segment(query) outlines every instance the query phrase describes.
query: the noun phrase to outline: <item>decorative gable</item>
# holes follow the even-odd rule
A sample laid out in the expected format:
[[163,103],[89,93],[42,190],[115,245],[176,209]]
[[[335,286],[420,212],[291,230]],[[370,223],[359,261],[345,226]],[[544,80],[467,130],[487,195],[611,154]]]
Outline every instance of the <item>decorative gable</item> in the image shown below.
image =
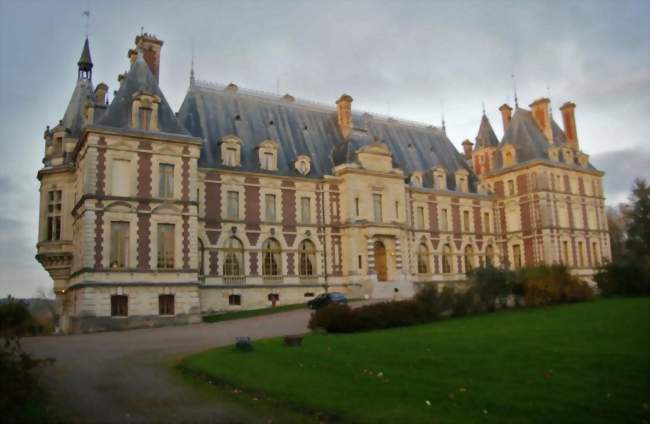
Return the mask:
[[257,146],[259,162],[261,169],[272,171],[278,171],[277,159],[279,144],[274,140],[268,139],[265,140]]
[[456,190],[462,192],[468,192],[469,190],[469,186],[468,182],[469,174],[467,170],[463,169],[460,169],[455,172],[455,176]]
[[440,166],[436,166],[433,170],[433,178],[434,182],[433,184],[435,189],[440,190],[447,190],[447,173],[446,169]]
[[156,95],[150,92],[144,91],[139,91],[133,95],[131,112],[130,127],[135,129],[139,129],[147,131],[158,131],[158,109],[161,99]]
[[241,139],[236,136],[232,135],[227,135],[221,140],[220,145],[220,149],[222,165],[232,167],[237,167],[241,166]]
[[410,178],[410,182],[412,186],[417,187],[422,187],[423,177],[422,172],[416,171],[415,171],[411,174]]
[[302,175],[306,175],[310,173],[311,167],[311,160],[309,156],[303,155],[299,155],[296,159],[294,163],[294,167],[298,173]]

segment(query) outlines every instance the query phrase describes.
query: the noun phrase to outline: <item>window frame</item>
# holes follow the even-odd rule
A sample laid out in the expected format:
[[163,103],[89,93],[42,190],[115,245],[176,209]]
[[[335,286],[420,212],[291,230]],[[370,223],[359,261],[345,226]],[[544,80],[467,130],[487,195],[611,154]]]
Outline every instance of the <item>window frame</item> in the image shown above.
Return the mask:
[[160,162],[158,165],[158,177],[159,181],[158,190],[158,194],[160,198],[169,199],[174,198],[175,165],[172,163]]
[[174,269],[176,260],[175,255],[175,249],[176,237],[175,233],[176,229],[176,225],[172,223],[157,223],[157,269]]
[[128,317],[128,295],[120,294],[110,295],[111,309],[111,317]]
[[164,316],[175,316],[175,294],[159,294],[158,298],[159,310],[159,315]]

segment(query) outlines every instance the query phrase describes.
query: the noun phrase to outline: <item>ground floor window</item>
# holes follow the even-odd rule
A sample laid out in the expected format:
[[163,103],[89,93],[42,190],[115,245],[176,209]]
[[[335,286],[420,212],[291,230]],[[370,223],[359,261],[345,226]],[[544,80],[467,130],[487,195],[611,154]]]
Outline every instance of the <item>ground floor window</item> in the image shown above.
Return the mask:
[[268,300],[274,302],[272,301],[278,302],[280,297],[279,294],[275,293],[272,293],[268,295]]
[[174,308],[175,304],[174,300],[174,295],[169,294],[167,295],[159,295],[159,315],[174,315],[175,311]]
[[241,305],[241,295],[236,294],[233,294],[229,295],[229,305]]
[[128,316],[128,296],[124,295],[111,295],[111,316]]

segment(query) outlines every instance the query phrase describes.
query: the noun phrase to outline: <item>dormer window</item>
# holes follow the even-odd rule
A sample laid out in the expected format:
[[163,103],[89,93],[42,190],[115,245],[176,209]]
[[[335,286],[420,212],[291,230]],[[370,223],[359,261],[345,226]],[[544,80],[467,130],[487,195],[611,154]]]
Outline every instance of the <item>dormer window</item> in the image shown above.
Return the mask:
[[466,170],[462,169],[461,169],[457,171],[456,171],[455,175],[456,185],[456,190],[462,192],[467,192],[469,191],[469,187],[468,182],[469,174]]
[[558,148],[549,148],[548,152],[549,158],[551,161],[558,162],[559,160],[559,151],[556,149]]
[[439,166],[435,168],[434,167],[433,174],[434,184],[434,188],[438,190],[447,190],[446,170]]
[[258,147],[258,151],[260,167],[265,170],[272,171],[277,171],[277,159],[278,143],[273,140],[264,140]]
[[503,148],[502,154],[503,166],[506,167],[514,165],[516,162],[516,153],[515,148],[510,145],[508,145]]
[[564,162],[568,164],[574,164],[573,150],[572,152],[572,150],[567,148],[568,149],[563,149],[563,152]]
[[413,173],[410,178],[411,185],[417,187],[422,187],[422,174],[419,172],[413,172]]
[[132,106],[131,127],[134,128],[146,131],[157,131],[158,129],[157,115],[160,98],[152,93],[142,91],[135,94],[133,98]]
[[305,175],[309,174],[311,168],[310,159],[308,156],[304,155],[300,155],[296,160],[294,166],[297,172],[301,174],[301,175]]
[[588,165],[588,160],[589,156],[588,155],[581,152],[578,155],[578,161],[581,167],[582,167],[586,168]]
[[221,144],[221,151],[222,165],[230,167],[237,167],[241,165],[241,141],[238,137],[232,136],[227,136],[222,139]]

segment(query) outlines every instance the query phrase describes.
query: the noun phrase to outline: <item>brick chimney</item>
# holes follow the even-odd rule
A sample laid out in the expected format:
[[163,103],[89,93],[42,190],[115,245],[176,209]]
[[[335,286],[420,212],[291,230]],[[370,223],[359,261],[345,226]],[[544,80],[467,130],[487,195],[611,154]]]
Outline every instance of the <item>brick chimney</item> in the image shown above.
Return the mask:
[[503,126],[504,133],[505,133],[510,123],[511,119],[512,108],[507,104],[505,103],[498,109],[501,113]]
[[579,146],[576,127],[575,116],[575,109],[576,105],[571,102],[565,102],[560,108],[562,115],[563,119],[564,131],[566,136],[567,142],[574,150],[579,150]]
[[547,98],[540,98],[529,105],[534,120],[548,142],[551,143],[553,139],[552,134],[552,130],[549,110],[549,106],[550,100]]
[[160,54],[163,42],[151,34],[144,33],[135,37],[135,41],[136,47],[142,50],[144,59],[158,82],[159,78]]
[[462,142],[462,145],[465,159],[470,160],[471,160],[472,156],[472,151],[473,143],[467,139]]
[[351,106],[353,99],[352,97],[346,94],[342,94],[336,102],[337,107],[337,111],[338,123],[340,130],[344,138],[347,139],[352,129],[352,117]]

